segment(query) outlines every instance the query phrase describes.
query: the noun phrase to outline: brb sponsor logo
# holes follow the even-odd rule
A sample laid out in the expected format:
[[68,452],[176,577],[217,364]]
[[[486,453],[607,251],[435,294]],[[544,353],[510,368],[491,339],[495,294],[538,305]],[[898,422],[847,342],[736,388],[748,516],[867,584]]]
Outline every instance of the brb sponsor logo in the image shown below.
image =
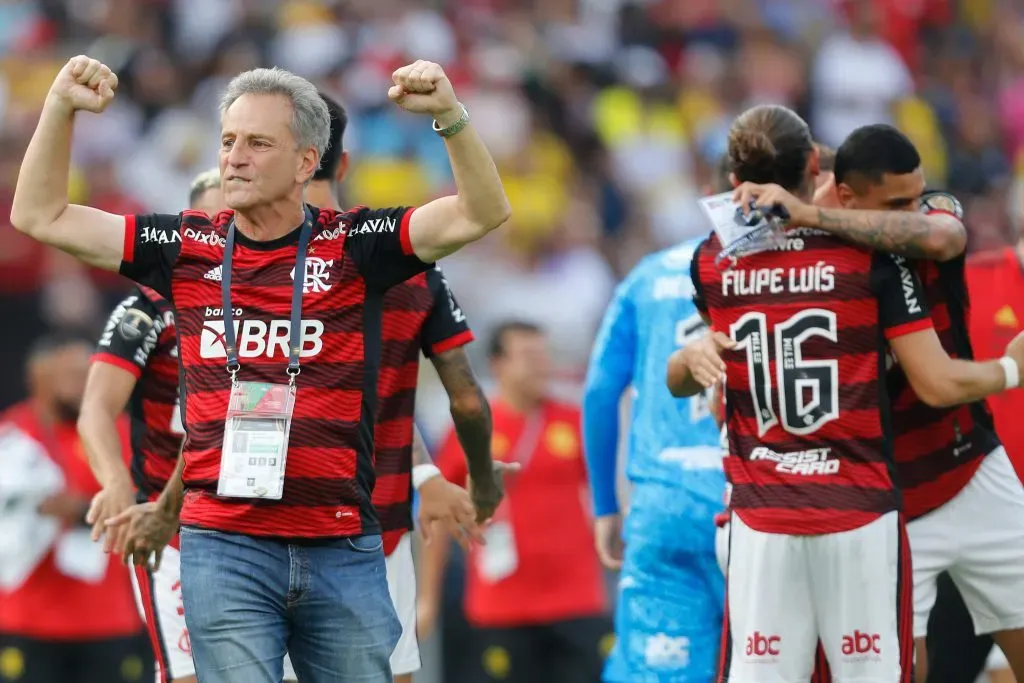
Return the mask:
[[780,653],[781,638],[776,635],[766,635],[756,630],[752,635],[748,636],[746,642],[745,654],[749,657],[777,657]]
[[836,474],[840,467],[840,460],[830,457],[831,448],[821,448],[785,453],[778,453],[766,447],[755,447],[751,452],[750,461],[763,460],[777,463],[775,470],[782,473],[807,476],[808,475],[829,475]]
[[859,659],[877,659],[881,653],[881,648],[880,643],[881,639],[880,634],[875,633],[863,632],[855,630],[853,634],[844,635],[842,638],[842,644],[841,651],[844,656]]
[[[288,359],[291,321],[278,319],[266,321],[258,320],[239,320],[243,310],[236,307],[233,311],[233,325],[235,332],[239,358],[275,358]],[[223,319],[205,320],[200,339],[200,357],[207,359],[226,359],[226,337]],[[324,323],[318,320],[302,320],[300,358],[307,358],[317,356],[323,348]],[[206,318],[222,318],[222,308],[206,308]]]

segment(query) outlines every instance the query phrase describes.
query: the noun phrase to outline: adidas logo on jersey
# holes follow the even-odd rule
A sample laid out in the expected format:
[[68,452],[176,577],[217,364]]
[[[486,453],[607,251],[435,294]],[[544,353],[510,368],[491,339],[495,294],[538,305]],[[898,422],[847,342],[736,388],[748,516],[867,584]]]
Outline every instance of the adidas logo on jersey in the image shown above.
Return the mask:
[[204,279],[206,279],[220,282],[222,279],[222,265],[218,265],[203,275]]

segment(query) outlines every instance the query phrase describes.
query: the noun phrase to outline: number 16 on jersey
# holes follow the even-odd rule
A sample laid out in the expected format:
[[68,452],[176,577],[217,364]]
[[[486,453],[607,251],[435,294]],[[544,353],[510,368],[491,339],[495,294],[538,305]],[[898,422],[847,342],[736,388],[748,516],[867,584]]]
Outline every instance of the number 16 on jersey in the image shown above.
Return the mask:
[[[822,309],[806,309],[769,328],[765,314],[757,312],[746,313],[730,326],[730,333],[738,348],[746,354],[748,379],[760,437],[775,425],[794,435],[809,435],[839,416],[838,377],[838,359],[804,359],[804,345],[811,338],[820,337],[834,344],[838,343],[836,313]],[[770,359],[773,355],[775,360],[774,388]],[[773,405],[773,393],[778,395],[778,413]]]

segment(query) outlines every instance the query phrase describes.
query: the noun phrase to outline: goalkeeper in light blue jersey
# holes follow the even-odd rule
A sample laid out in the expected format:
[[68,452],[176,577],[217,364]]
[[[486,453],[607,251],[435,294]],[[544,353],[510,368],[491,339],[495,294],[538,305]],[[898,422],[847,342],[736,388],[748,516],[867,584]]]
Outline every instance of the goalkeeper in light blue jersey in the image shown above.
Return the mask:
[[[711,392],[688,399],[673,399],[666,386],[668,356],[690,340],[700,339],[706,327],[692,302],[693,287],[688,273],[698,239],[646,257],[617,288],[596,340],[589,367],[583,406],[584,444],[596,518],[595,536],[602,561],[610,568],[621,568],[616,615],[616,643],[605,668],[604,680],[609,683],[707,683],[715,678],[723,615],[724,578],[715,560],[715,515],[722,511],[725,482],[719,429],[710,413]],[[624,528],[616,493],[616,455],[618,442],[620,398],[630,386],[632,399],[626,472],[633,489]]]

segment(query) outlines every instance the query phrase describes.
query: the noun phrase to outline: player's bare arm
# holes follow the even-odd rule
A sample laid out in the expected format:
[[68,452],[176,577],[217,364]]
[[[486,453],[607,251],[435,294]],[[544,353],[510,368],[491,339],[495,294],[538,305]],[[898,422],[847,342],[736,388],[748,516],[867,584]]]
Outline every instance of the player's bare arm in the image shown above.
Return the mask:
[[135,503],[135,490],[130,473],[122,458],[122,443],[117,427],[117,420],[124,411],[137,383],[135,375],[124,369],[108,363],[93,363],[90,368],[78,422],[78,432],[86,452],[92,472],[102,488],[92,499],[85,521],[92,526],[92,540],[96,541],[105,534],[104,547],[105,552],[122,552],[126,535],[123,529],[107,529],[106,520],[119,514]]
[[721,351],[735,347],[735,342],[722,332],[710,331],[699,340],[689,344],[673,353],[669,359],[667,373],[667,386],[674,397],[681,398],[692,396],[716,385],[724,375],[726,367],[721,358]]
[[35,132],[26,151],[20,170],[11,212],[11,223],[21,232],[39,241],[62,250],[91,265],[113,271],[118,270],[122,259],[124,239],[124,221],[122,217],[88,207],[69,204],[67,198],[72,133],[75,116],[80,110],[99,114],[108,106],[118,85],[117,76],[106,66],[96,60],[80,55],[68,61],[55,79],[48,94]]
[[473,499],[480,521],[491,517],[504,495],[501,474],[494,467],[491,451],[493,425],[489,403],[471,367],[468,356],[463,348],[455,348],[434,356],[432,362],[449,397],[451,414],[458,439],[466,458]]
[[409,112],[430,114],[434,119],[438,130],[447,133],[445,139],[457,191],[455,196],[444,197],[420,207],[411,215],[409,235],[413,251],[424,262],[433,262],[484,236],[508,220],[511,210],[493,159],[469,120],[466,111],[457,99],[449,79],[438,64],[421,60],[393,72],[394,85],[388,93],[391,100]]
[[1014,338],[1007,347],[1004,358],[996,361],[978,362],[950,358],[933,328],[890,339],[892,350],[918,397],[927,404],[934,407],[945,407],[979,400],[1021,384],[1020,369],[1024,364],[1024,332]]
[[413,466],[426,465],[432,465],[433,463],[418,427],[414,426],[412,450],[412,462]]
[[751,200],[760,208],[781,205],[790,213],[790,225],[823,230],[850,242],[876,250],[912,258],[925,258],[945,262],[960,255],[966,248],[966,230],[962,222],[954,216],[942,213],[925,214],[915,211],[879,211],[836,208],[807,204],[777,185],[769,184],[742,183],[736,190],[734,196],[741,206],[747,206]]

